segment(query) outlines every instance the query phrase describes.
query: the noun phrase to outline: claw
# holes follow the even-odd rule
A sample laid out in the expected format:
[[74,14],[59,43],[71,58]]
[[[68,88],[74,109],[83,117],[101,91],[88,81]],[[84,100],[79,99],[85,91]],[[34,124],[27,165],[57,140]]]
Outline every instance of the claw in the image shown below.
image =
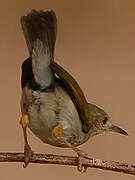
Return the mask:
[[26,168],[28,165],[32,156],[33,156],[33,153],[29,145],[25,145],[24,148],[24,163],[23,167]]
[[84,166],[83,169],[83,173],[85,173],[86,172],[88,167],[86,166]]
[[80,173],[81,172],[85,173],[87,170],[87,166],[83,165],[84,159],[83,161],[84,158],[80,156],[78,156],[78,164],[77,169]]
[[84,171],[83,170],[82,161],[82,157],[80,156],[78,156],[78,163],[77,170],[80,172]]
[[83,161],[84,162],[87,155],[88,154],[86,154],[82,151],[78,149],[77,148],[78,160],[78,164],[77,169],[80,173],[81,172],[85,173],[87,169],[87,166],[83,165]]
[[72,148],[78,155],[78,164],[77,168],[79,172],[83,172],[85,173],[87,169],[87,168],[86,164],[85,166],[83,162],[85,161],[84,160],[88,158],[88,155],[86,154],[82,151],[76,147],[74,146],[69,142],[62,137],[63,128],[61,124],[59,124],[53,129],[52,133],[59,141],[64,142],[67,146],[68,147]]

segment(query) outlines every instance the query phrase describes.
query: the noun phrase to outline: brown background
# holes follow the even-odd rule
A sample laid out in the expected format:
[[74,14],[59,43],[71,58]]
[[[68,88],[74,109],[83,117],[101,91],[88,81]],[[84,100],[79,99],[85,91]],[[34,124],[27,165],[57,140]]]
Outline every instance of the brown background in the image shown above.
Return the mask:
[[[77,0],[59,0],[55,1],[51,0],[39,0],[35,1],[31,0],[11,0],[1,0],[0,11],[0,79],[1,84],[0,89],[0,151],[23,152],[23,141],[22,130],[19,125],[20,111],[20,106],[19,102],[21,93],[20,82],[21,63],[28,55],[28,53],[19,20],[20,16],[24,15],[34,8],[39,9],[54,9],[58,18],[58,37],[56,47],[56,60],[74,75],[85,93],[88,100],[102,107],[111,115],[113,122],[125,129],[129,134],[128,138],[114,133],[108,133],[94,137],[81,147],[86,152],[97,158],[112,160],[117,160],[135,163],[134,145],[135,133],[135,56],[135,0]],[[102,180],[108,179],[113,180],[115,179],[130,180],[135,177],[118,173],[94,169],[88,169],[87,173],[83,174],[77,172],[76,168],[72,167],[68,167],[51,165],[38,165],[30,164],[27,169],[22,169],[22,164],[16,163],[0,163],[0,179],[5,180],[16,179],[22,180],[27,179],[31,180],[56,179],[62,180],[75,179],[79,180],[83,179]],[[29,131],[30,144],[33,150],[37,152],[62,154],[71,155],[75,154],[69,149],[60,149],[42,143]]]

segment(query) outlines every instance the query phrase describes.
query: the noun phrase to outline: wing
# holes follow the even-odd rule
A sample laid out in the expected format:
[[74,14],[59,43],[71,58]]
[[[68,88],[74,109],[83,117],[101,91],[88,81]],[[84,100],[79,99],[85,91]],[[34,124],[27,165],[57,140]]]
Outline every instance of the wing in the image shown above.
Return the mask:
[[23,62],[22,67],[21,83],[21,88],[23,89],[27,83],[31,81],[33,79],[32,66],[32,60],[30,56],[29,58],[28,58]]
[[56,63],[57,62],[52,61],[52,62],[50,66],[52,70],[63,82],[70,96],[76,107],[79,114],[79,116],[82,122],[82,127],[84,132],[88,132],[92,125],[92,122],[89,121],[89,116],[90,112],[88,104],[84,95],[80,87],[76,81],[66,70]]

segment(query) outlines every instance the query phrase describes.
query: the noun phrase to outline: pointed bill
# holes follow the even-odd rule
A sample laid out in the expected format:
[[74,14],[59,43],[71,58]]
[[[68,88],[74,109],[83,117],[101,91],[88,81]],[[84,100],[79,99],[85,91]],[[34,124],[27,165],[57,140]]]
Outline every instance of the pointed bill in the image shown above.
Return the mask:
[[126,131],[119,127],[112,124],[109,126],[109,130],[115,132],[125,135],[129,135],[128,134]]

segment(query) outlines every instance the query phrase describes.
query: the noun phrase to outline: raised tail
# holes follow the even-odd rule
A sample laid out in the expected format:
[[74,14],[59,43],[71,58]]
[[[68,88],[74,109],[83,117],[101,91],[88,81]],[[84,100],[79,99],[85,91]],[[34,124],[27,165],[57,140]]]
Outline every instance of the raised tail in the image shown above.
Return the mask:
[[56,38],[57,28],[57,21],[55,13],[52,11],[39,11],[33,10],[26,16],[22,16],[21,19],[21,23],[24,34],[28,48],[30,55],[32,58],[32,70],[34,77],[35,81],[41,90],[48,88],[51,84],[53,80],[53,74],[49,66],[51,62],[54,58],[54,50]]

